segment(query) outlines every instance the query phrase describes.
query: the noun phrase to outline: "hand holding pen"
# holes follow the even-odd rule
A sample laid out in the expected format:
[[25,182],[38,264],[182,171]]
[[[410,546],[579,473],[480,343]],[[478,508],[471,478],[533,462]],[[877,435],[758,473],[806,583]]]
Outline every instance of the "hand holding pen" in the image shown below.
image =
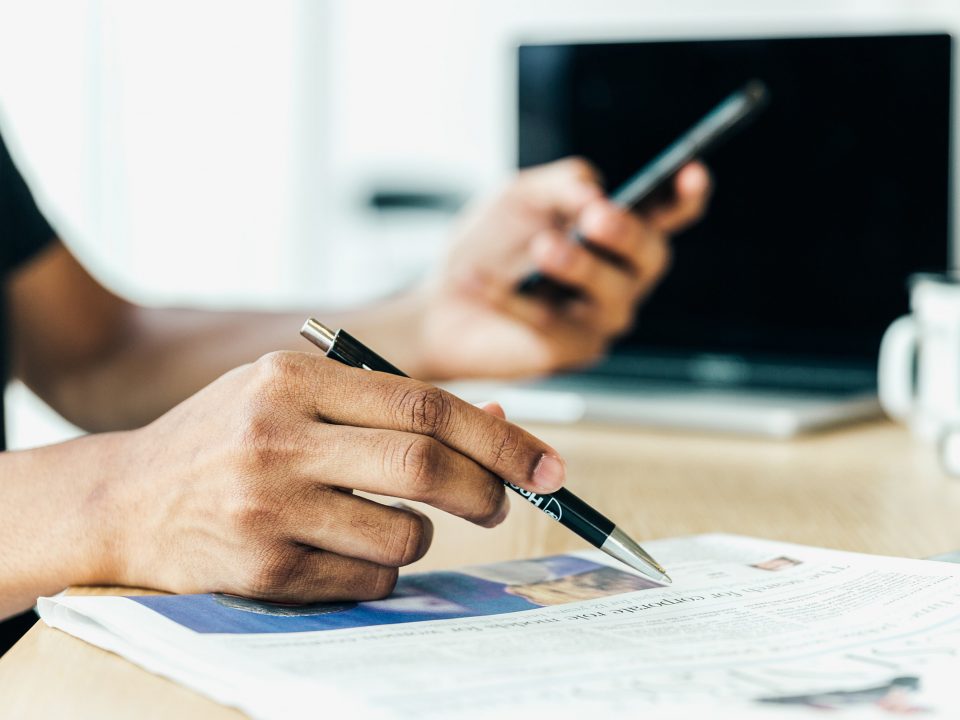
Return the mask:
[[[501,462],[505,457],[511,462],[519,459],[521,468],[537,460],[528,479],[517,482],[515,469],[509,474],[500,476],[504,485],[520,495],[531,504],[609,555],[658,582],[669,584],[671,580],[662,566],[620,528],[571,492],[557,485],[552,491],[545,489],[544,477],[563,480],[563,463],[553,449],[543,453],[537,458],[528,454],[524,464],[523,446],[516,441],[527,438],[537,443],[541,442],[507,422],[501,429],[499,442],[484,454]],[[379,374],[406,377],[403,372],[343,330],[335,332],[310,317],[302,326],[301,334],[331,358],[349,367]],[[434,401],[447,407],[464,402],[435,388]],[[450,475],[445,482],[456,482],[459,478]],[[436,424],[431,424],[432,436],[436,437]],[[501,411],[497,416],[502,423],[506,421]],[[431,393],[427,388],[420,392]]]
[[[509,509],[503,479],[537,496],[557,490],[565,479],[564,464],[553,448],[524,430],[426,383],[379,372],[358,371],[312,352],[277,352],[230,371],[146,427],[101,437],[110,466],[97,465],[101,474],[124,479],[101,490],[110,541],[97,546],[100,575],[77,579],[90,584],[107,579],[116,584],[152,587],[178,593],[222,592],[268,600],[294,603],[379,599],[392,593],[400,568],[421,559],[431,544],[434,529],[428,516],[395,500],[420,501],[486,528],[502,523]],[[379,503],[352,490],[392,498]]]

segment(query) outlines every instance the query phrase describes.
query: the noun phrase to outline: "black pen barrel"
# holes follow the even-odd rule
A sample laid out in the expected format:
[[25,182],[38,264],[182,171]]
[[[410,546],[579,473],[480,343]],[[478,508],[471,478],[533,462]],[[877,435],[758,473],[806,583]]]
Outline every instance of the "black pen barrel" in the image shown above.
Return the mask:
[[564,488],[549,494],[538,494],[505,481],[505,485],[523,497],[530,503],[596,547],[601,548],[614,529],[616,525],[570,491]]
[[347,332],[341,329],[337,331],[334,342],[327,352],[327,356],[351,367],[366,369],[405,377],[409,377],[402,371],[368,348]]

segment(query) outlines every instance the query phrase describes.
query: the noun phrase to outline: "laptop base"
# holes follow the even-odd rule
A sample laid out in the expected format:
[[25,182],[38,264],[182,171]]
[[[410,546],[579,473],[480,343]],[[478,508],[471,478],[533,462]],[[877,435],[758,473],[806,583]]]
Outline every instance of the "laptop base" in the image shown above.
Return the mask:
[[554,378],[534,383],[514,383],[479,381],[466,381],[448,384],[446,388],[470,402],[496,401],[503,405],[508,418],[516,422],[574,423],[579,422],[613,423],[673,429],[707,431],[785,438],[837,425],[879,417],[881,410],[875,392],[839,393],[762,390],[750,388],[716,388],[642,381],[610,382],[579,376],[579,387],[573,387],[568,377]]

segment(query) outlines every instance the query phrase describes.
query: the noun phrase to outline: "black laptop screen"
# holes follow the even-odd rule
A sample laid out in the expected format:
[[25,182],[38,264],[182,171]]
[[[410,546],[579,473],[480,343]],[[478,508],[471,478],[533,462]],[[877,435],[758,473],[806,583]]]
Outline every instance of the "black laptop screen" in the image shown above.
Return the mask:
[[716,184],[709,212],[700,224],[675,238],[673,269],[640,313],[635,331],[621,342],[619,349],[680,356],[707,353],[873,365],[885,326],[907,310],[906,278],[911,272],[946,268],[949,230],[948,203],[951,39],[946,35],[925,35],[520,46],[519,51],[519,165],[527,166],[574,154],[588,158],[602,171],[609,189],[617,186],[724,97],[753,77],[762,79],[770,89],[770,105],[755,122],[706,158]]

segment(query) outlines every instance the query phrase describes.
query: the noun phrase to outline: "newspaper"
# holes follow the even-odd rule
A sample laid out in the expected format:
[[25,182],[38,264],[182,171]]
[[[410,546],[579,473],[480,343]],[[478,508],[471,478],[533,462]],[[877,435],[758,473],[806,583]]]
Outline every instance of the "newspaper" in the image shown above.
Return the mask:
[[952,688],[960,666],[960,566],[940,562],[878,557],[727,535],[705,535],[649,542],[650,551],[669,569],[675,583],[665,588],[635,574],[596,551],[401,577],[394,596],[378,602],[288,606],[222,595],[43,598],[38,607],[47,623],[258,718],[328,717],[338,711],[352,718],[606,717],[791,717],[829,708],[844,718],[916,713],[931,717],[960,717],[960,697]]

